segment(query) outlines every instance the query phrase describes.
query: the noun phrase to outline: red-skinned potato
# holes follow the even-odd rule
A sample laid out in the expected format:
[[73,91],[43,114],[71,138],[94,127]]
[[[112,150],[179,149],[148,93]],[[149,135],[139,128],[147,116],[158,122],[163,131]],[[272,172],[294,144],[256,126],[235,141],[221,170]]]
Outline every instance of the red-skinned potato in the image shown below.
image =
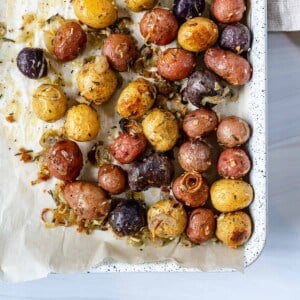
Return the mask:
[[55,37],[53,41],[53,51],[58,60],[65,61],[69,61],[75,59],[79,54],[85,47],[87,42],[87,35],[78,23],[74,22],[66,22],[60,27],[56,33]]
[[110,209],[111,201],[107,196],[106,192],[101,188],[91,183],[82,181],[75,182],[69,183],[63,188],[63,194],[65,199],[74,211],[76,215],[83,219],[88,220],[92,220],[101,218],[105,217],[108,213]]
[[140,22],[140,31],[142,35],[147,42],[153,43],[157,45],[166,45],[172,42],[176,37],[178,29],[178,22],[177,20],[170,10],[162,8],[154,8],[152,11],[146,12]]
[[81,150],[75,142],[68,140],[62,140],[57,142],[49,149],[47,157],[47,165],[50,172],[53,176],[61,180],[68,181],[73,181],[78,177],[83,166],[83,158]]
[[213,237],[215,230],[215,220],[213,211],[209,209],[202,208],[198,208],[194,210],[193,210],[189,218],[186,233],[189,239],[193,242],[199,244],[207,241]]
[[224,23],[233,23],[238,22],[242,19],[244,14],[246,10],[246,7],[245,0],[214,0],[211,9],[213,15],[219,22]]
[[211,110],[203,108],[201,108],[191,112],[186,115],[183,121],[183,129],[187,136],[191,138],[195,138],[203,136],[208,134],[212,132],[217,128],[218,122],[218,118],[215,112]]
[[207,67],[228,82],[229,84],[238,86],[243,85],[250,81],[252,74],[252,69],[250,63],[246,59],[241,56],[230,51],[225,50],[217,48],[211,48],[206,51],[204,58],[204,61]]
[[196,64],[196,61],[194,56],[192,53],[182,49],[176,48],[170,48],[166,50],[159,56],[157,64],[158,72],[161,75],[165,78],[171,81],[181,80],[189,76],[193,70]]

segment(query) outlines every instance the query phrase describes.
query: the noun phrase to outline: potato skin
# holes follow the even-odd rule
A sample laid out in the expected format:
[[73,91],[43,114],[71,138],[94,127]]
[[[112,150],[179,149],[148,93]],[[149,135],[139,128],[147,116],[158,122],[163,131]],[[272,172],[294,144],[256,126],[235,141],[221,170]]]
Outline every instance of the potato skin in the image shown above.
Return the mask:
[[214,0],[211,9],[213,15],[219,22],[224,23],[232,23],[239,22],[243,17],[244,13],[246,10],[245,0]]
[[130,35],[124,34],[111,34],[105,41],[102,50],[102,54],[107,57],[108,61],[112,67],[116,70],[120,72],[124,72],[128,70],[128,65],[132,62],[136,60],[138,56],[138,52],[135,43],[133,39]]
[[217,138],[219,143],[229,148],[231,148],[239,146],[245,143],[249,140],[251,131],[249,126],[247,122],[240,118],[235,116],[228,116],[221,121],[217,129]]
[[111,194],[119,194],[125,191],[127,182],[126,174],[125,172],[120,166],[116,165],[109,164],[105,164],[100,167],[98,171],[98,185]]
[[57,59],[64,61],[69,61],[75,59],[79,54],[85,47],[87,42],[87,35],[78,23],[74,22],[66,22],[60,27],[56,33],[55,37],[53,41],[53,51]]
[[164,238],[174,238],[180,235],[184,232],[187,222],[187,215],[182,205],[178,202],[172,199],[167,200],[160,200],[151,206],[148,211],[147,217],[148,221],[148,225],[152,238],[155,239],[155,237]]
[[120,116],[124,118],[134,119],[138,119],[141,117],[151,108],[155,101],[156,97],[156,89],[153,84],[143,78],[139,78],[129,83],[121,93],[117,102],[116,109]]
[[77,82],[80,94],[88,100],[98,105],[100,105],[105,102],[109,100],[115,91],[117,87],[118,81],[115,72],[110,69],[108,64],[105,58],[101,58],[100,62],[90,62],[84,65],[77,75]]
[[158,73],[167,79],[171,81],[181,80],[189,76],[193,70],[196,64],[195,58],[193,54],[185,50],[177,48],[170,48],[166,50],[159,56],[157,64]]
[[136,12],[140,12],[144,10],[148,10],[153,8],[156,4],[157,0],[125,0],[127,6],[131,11]]
[[252,232],[252,224],[250,216],[244,212],[238,210],[237,212],[221,214],[218,218],[217,221],[216,235],[218,239],[228,246],[232,248],[236,248],[246,243],[250,237]]
[[229,83],[229,84],[238,86],[243,85],[250,81],[252,74],[252,68],[250,64],[246,59],[241,56],[230,51],[225,50],[217,48],[211,48],[206,51],[204,58],[204,61],[207,67]]
[[201,108],[191,112],[186,115],[183,121],[183,129],[189,138],[195,138],[203,136],[208,134],[212,132],[217,128],[218,122],[218,118],[215,112],[211,110],[203,108]]
[[219,175],[225,178],[235,179],[239,179],[243,177],[250,171],[251,167],[251,163],[249,158],[245,151],[241,149],[237,148],[232,148],[224,150],[220,155],[217,164],[217,168]]
[[81,142],[90,141],[94,139],[97,135],[100,129],[100,122],[96,111],[89,106],[85,104],[80,104],[75,106],[68,110],[64,127],[65,132],[66,136],[74,140]]
[[203,51],[207,49],[216,43],[219,34],[217,25],[211,20],[207,18],[203,17],[197,17],[192,19],[191,19],[182,24],[178,32],[178,42],[181,47],[186,50],[193,52],[199,52]]
[[47,154],[47,165],[50,172],[53,176],[61,180],[68,181],[73,181],[78,177],[83,166],[83,158],[81,150],[75,142],[68,140],[62,140],[55,143],[49,150]]
[[111,200],[107,196],[105,192],[100,188],[91,183],[82,181],[76,181],[78,182],[67,183],[63,190],[64,197],[74,211],[76,215],[83,219],[88,220],[92,220],[101,218],[107,215],[110,209],[111,204]]
[[177,34],[178,28],[178,22],[177,20],[170,10],[161,8],[154,8],[152,11],[146,12],[140,22],[140,32],[147,42],[153,43],[160,46],[169,44],[175,39]]
[[89,26],[97,29],[101,29],[113,24],[117,19],[118,15],[118,11],[114,0],[75,0],[71,3],[73,3],[73,7],[75,14],[80,21],[85,24]]
[[231,212],[239,210],[248,207],[252,201],[254,196],[253,193],[253,189],[251,185],[245,182],[240,180],[224,179],[216,180],[211,187],[210,191],[211,201],[214,208],[221,212]]
[[145,136],[141,133],[136,134],[132,135],[128,133],[122,133],[116,138],[110,148],[111,153],[117,161],[123,164],[127,164],[132,162],[142,154],[146,149],[147,145],[147,141]]
[[61,87],[57,85],[47,84],[43,84],[38,87],[35,91],[33,95],[32,102],[32,106],[34,111],[38,118],[44,121],[49,122],[54,122],[60,119],[65,115],[67,108],[67,100],[65,95]]
[[177,121],[175,117],[171,112],[160,109],[155,108],[145,118],[142,123],[143,131],[147,139],[152,145],[155,149],[155,150],[160,152],[164,152],[168,151],[172,149],[176,143],[179,136],[179,126]]
[[180,146],[178,154],[178,159],[179,163],[184,170],[189,171],[204,172],[209,169],[212,164],[212,155],[210,147],[205,143],[199,140],[190,141],[186,142]]
[[209,209],[202,208],[198,208],[193,210],[189,218],[186,233],[189,239],[193,242],[198,244],[203,243],[207,241],[212,238],[215,232],[215,220],[213,211]]

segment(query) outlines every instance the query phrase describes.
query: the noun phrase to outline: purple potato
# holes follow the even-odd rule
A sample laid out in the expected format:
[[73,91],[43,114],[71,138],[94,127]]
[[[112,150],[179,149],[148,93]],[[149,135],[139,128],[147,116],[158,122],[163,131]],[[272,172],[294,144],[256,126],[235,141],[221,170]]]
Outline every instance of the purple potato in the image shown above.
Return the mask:
[[180,22],[184,22],[188,19],[200,16],[203,11],[204,11],[205,7],[205,0],[175,0],[174,3],[173,8],[173,12],[176,17]]
[[114,232],[120,237],[129,235],[133,235],[139,232],[142,228],[146,226],[146,208],[144,204],[140,201],[134,200],[124,200],[117,205],[110,213],[108,221]]
[[149,157],[143,162],[137,162],[132,165],[128,172],[128,180],[130,189],[137,192],[145,190],[151,187],[159,187],[163,186],[170,185],[174,175],[174,169],[173,165],[171,161],[168,157],[159,155],[154,153],[153,155]]
[[251,42],[251,35],[250,31],[247,26],[244,25],[240,23],[236,23],[236,24],[227,25],[224,29],[221,34],[220,41],[220,46],[225,49],[228,49],[238,54],[249,51]]
[[36,48],[32,48],[26,47],[20,51],[17,57],[17,65],[21,73],[25,75],[27,77],[33,79],[38,79],[43,77],[47,75],[48,69],[47,61],[44,55],[44,53],[42,49]]
[[183,92],[184,98],[189,101],[194,105],[199,108],[203,106],[202,103],[202,99],[205,97],[221,96],[224,90],[224,86],[220,79],[213,73],[208,70],[202,70],[200,71],[196,71],[189,77],[187,85]]

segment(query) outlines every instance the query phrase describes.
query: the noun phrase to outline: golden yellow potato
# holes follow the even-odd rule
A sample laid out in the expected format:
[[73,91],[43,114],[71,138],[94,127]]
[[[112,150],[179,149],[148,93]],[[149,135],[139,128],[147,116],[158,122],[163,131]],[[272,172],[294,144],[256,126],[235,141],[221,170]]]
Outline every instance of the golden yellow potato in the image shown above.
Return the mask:
[[227,245],[232,248],[236,248],[242,245],[247,242],[251,234],[252,230],[252,226],[251,219],[248,214],[239,210],[238,212],[228,213],[222,214],[218,217],[217,222],[216,234],[217,238]]
[[193,52],[200,52],[205,50],[212,46],[217,41],[218,37],[218,28],[216,24],[211,20],[207,18],[203,17],[197,17],[187,21],[183,24],[181,26],[178,32],[178,42],[183,49]]
[[73,0],[73,7],[75,14],[82,23],[86,24],[91,27],[98,29],[104,28],[112,24],[116,21],[118,16],[118,12],[117,7],[114,0]]
[[174,238],[182,234],[186,228],[187,222],[187,215],[184,209],[182,204],[172,199],[166,200],[160,200],[151,206],[148,211],[147,216],[148,221],[148,225],[151,235],[154,240],[155,237],[164,238]]
[[129,83],[127,87],[121,93],[117,103],[116,109],[120,116],[124,118],[137,119],[144,115],[152,106],[154,104],[156,96],[156,88],[148,81],[142,78],[139,78]]
[[171,112],[156,108],[152,110],[142,122],[143,131],[145,135],[148,140],[157,151],[163,152],[171,150],[174,146],[179,136],[179,126],[177,121],[175,117]]
[[64,116],[67,109],[67,100],[65,95],[63,91],[60,86],[56,85],[48,84],[43,84],[37,88],[33,95],[32,102],[33,109],[39,119],[48,122],[52,122],[56,121],[60,119]]
[[253,189],[250,184],[240,180],[225,179],[221,179],[213,183],[210,190],[211,200],[213,205],[218,211],[223,212],[230,212],[242,209],[250,205],[253,199]]
[[95,139],[100,129],[100,121],[98,117],[97,112],[89,106],[85,104],[80,104],[75,106],[68,110],[66,120],[64,126],[65,133],[67,137],[80,142],[89,141]]
[[144,10],[148,10],[152,8],[156,5],[157,0],[125,0],[127,6],[131,11],[136,12],[140,12]]
[[117,87],[118,81],[116,73],[109,68],[109,65],[105,57],[100,57],[102,58],[94,62],[90,62],[84,65],[80,71],[77,76],[77,82],[79,90],[82,96],[95,104],[99,105],[109,100],[115,91]]

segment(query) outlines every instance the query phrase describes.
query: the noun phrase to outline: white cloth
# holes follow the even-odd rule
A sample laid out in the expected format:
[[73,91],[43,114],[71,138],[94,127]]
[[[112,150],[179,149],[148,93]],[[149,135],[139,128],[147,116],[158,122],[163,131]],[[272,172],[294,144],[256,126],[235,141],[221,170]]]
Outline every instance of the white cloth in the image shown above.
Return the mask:
[[268,27],[269,31],[295,31],[300,30],[300,0],[268,0]]

